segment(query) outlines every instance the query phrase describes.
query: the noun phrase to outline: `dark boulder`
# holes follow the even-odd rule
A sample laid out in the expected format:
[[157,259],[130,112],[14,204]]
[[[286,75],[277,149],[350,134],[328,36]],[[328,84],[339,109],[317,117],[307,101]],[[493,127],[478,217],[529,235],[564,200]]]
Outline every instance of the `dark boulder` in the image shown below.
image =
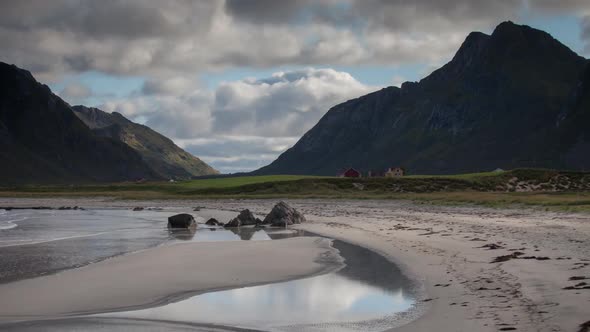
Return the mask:
[[282,226],[302,223],[306,221],[304,216],[286,203],[281,201],[275,205],[271,211],[266,217],[263,222],[263,224],[270,224],[273,226]]
[[136,207],[132,209],[134,210],[132,211],[141,211],[145,209],[142,207]]
[[218,220],[214,218],[209,218],[211,219],[207,220],[205,224],[207,225],[214,226],[218,226],[222,224],[218,221]]
[[257,218],[253,215],[251,211],[247,209],[244,209],[246,210],[241,211],[239,215],[231,220],[226,224],[225,223],[225,227],[237,227],[251,225],[256,225],[257,223]]
[[229,228],[240,227],[241,225],[241,223],[239,219],[238,218],[234,218],[228,222],[224,225],[224,227]]
[[196,226],[195,220],[193,216],[189,214],[183,213],[184,214],[179,214],[172,216],[168,218],[168,227],[171,228],[187,228],[191,227]]

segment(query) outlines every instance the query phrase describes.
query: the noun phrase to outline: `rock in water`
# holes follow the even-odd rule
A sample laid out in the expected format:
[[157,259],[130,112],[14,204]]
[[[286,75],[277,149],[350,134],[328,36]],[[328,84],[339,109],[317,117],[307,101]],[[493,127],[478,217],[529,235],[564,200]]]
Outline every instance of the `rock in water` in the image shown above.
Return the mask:
[[256,219],[252,213],[249,209],[244,209],[246,210],[241,211],[239,215],[231,220],[226,224],[225,223],[225,227],[238,227],[248,225],[255,225],[257,224]]
[[208,225],[213,226],[217,226],[222,224],[218,221],[218,220],[214,218],[209,218],[211,219],[207,220],[205,224]]
[[136,207],[132,209],[134,210],[132,211],[141,211],[145,209],[142,207]]
[[241,224],[240,220],[236,217],[237,218],[234,218],[225,224],[224,227],[229,228],[236,227],[240,227],[241,225]]
[[277,203],[271,211],[266,217],[263,222],[265,224],[270,224],[273,226],[282,226],[302,223],[306,221],[304,216],[286,203],[281,201],[282,202]]
[[173,228],[188,228],[194,226],[196,226],[195,220],[193,216],[189,214],[183,213],[184,214],[179,214],[172,216],[168,218],[168,227]]

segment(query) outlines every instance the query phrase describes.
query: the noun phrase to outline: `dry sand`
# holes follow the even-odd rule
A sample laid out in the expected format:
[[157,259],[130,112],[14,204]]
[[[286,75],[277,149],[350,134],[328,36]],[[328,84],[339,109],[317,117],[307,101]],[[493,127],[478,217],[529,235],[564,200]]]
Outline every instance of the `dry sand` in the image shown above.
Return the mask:
[[68,270],[58,274],[19,281],[0,285],[0,322],[34,319],[51,318],[67,315],[104,312],[145,307],[174,301],[207,291],[289,280],[311,275],[329,272],[342,266],[340,257],[330,244],[330,239],[307,237],[287,239],[279,241],[242,241],[218,243],[192,243],[167,245],[117,257],[76,269]]
[[[424,316],[395,331],[578,331],[581,324],[590,321],[590,289],[563,289],[585,281],[569,281],[571,277],[590,277],[590,218],[586,216],[519,210],[495,210],[480,208],[459,208],[420,206],[395,202],[345,202],[335,205],[304,208],[313,223],[303,226],[308,230],[357,243],[379,251],[400,264],[408,271],[424,281],[430,307]],[[509,259],[503,262],[492,263],[498,256],[511,255],[516,252],[523,252],[517,259]]]
[[[574,277],[590,278],[590,217],[585,215],[549,212],[523,209],[491,209],[479,207],[445,207],[414,204],[400,201],[288,200],[292,205],[304,213],[309,222],[300,228],[358,244],[377,251],[397,263],[410,275],[422,280],[428,298],[422,299],[428,309],[423,316],[395,331],[556,331],[582,331],[580,325],[590,320],[590,288],[590,280],[569,280]],[[226,209],[237,211],[245,207],[260,215],[267,214],[276,200],[225,200],[221,201],[166,201],[159,205],[172,206],[205,206],[212,209]],[[37,205],[122,206],[158,206],[158,202],[117,201],[100,199],[58,200],[27,200],[0,199],[0,205]],[[507,256],[503,262],[491,262],[501,256]],[[518,252],[521,256],[508,257]]]

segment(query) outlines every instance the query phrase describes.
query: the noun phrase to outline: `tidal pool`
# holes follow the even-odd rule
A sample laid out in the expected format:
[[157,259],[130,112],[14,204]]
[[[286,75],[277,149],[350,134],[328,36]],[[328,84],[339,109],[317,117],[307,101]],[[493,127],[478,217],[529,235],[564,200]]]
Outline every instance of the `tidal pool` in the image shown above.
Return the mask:
[[111,318],[127,318],[135,320],[153,320],[163,322],[178,322],[224,326],[267,331],[381,331],[402,324],[415,305],[415,293],[410,281],[404,277],[397,267],[381,256],[367,249],[339,241],[334,241],[334,245],[345,259],[346,267],[336,272],[303,279],[264,285],[206,293],[163,306],[134,311],[104,314],[94,317]]

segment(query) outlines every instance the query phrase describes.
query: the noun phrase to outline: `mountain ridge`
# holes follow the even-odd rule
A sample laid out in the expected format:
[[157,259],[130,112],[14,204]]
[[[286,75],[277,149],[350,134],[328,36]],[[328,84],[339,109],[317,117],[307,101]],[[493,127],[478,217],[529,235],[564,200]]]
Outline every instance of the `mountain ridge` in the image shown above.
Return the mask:
[[[199,159],[191,155],[177,146],[169,139],[145,126],[134,123],[117,113],[109,114],[100,110],[70,105],[52,92],[49,87],[38,82],[30,72],[13,65],[0,62],[0,185],[40,184],[135,181],[140,179],[151,180],[159,180],[173,178],[189,178],[194,175],[213,174],[218,173]],[[87,109],[90,117],[81,116]]]
[[87,182],[103,182],[133,180],[140,178],[153,179],[161,178],[147,166],[136,152],[120,142],[94,135],[75,115],[68,104],[52,92],[47,86],[37,82],[31,73],[15,66],[0,62],[0,161],[0,181],[4,184],[26,183]]
[[108,113],[96,108],[87,107],[80,105],[71,107],[76,115],[93,131],[100,136],[113,138],[126,144],[139,153],[142,157],[157,173],[166,178],[183,179],[189,179],[194,176],[213,175],[218,173],[217,171],[199,159],[180,148],[173,141],[144,125],[135,123],[126,118],[118,112]]

